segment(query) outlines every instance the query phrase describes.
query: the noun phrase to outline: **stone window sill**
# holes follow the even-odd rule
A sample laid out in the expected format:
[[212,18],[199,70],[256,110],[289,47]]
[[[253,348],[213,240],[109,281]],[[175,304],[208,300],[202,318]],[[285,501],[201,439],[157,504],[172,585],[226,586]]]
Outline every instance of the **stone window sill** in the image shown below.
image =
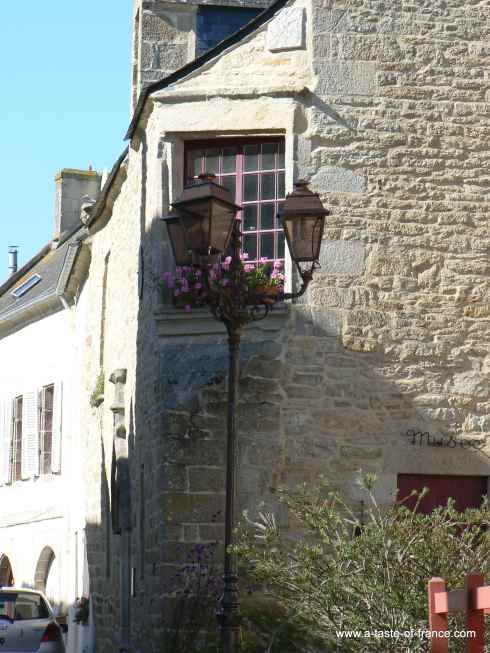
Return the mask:
[[[159,338],[163,340],[188,339],[213,339],[226,337],[226,330],[224,325],[213,317],[209,309],[205,308],[194,309],[189,312],[166,305],[155,312],[156,327]],[[283,329],[286,325],[290,315],[290,306],[285,303],[278,303],[265,319],[253,322],[244,328],[244,339],[262,339],[265,335],[269,338]]]

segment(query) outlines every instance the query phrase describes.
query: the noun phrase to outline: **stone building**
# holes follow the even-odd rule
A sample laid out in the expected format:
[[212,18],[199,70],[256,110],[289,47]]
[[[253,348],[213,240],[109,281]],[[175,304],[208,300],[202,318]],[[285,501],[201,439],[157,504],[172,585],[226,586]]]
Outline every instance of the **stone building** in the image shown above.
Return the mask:
[[[85,444],[86,534],[91,597],[96,621],[98,650],[159,651],[161,631],[183,551],[194,544],[221,538],[224,477],[227,348],[224,330],[204,309],[185,314],[163,300],[158,281],[174,265],[161,218],[196,171],[216,172],[244,207],[245,248],[251,257],[284,258],[290,288],[298,283],[274,215],[296,179],[306,177],[331,210],[324,233],[319,272],[302,300],[277,308],[267,320],[247,328],[243,346],[239,448],[239,507],[254,510],[262,500],[274,508],[274,488],[325,474],[362,510],[355,480],[359,469],[378,473],[380,500],[391,503],[396,491],[429,484],[435,503],[454,493],[460,507],[477,504],[487,489],[490,422],[488,388],[490,324],[488,206],[488,39],[490,19],[488,3],[457,0],[388,4],[379,0],[279,0],[211,49],[209,13],[193,3],[140,2],[135,4],[133,115],[127,136],[129,143],[87,216],[85,246],[91,249],[90,270],[80,298],[86,308],[83,346],[84,362],[80,408]],[[105,390],[94,408],[88,400],[102,374]]]
[[[161,219],[190,177],[203,170],[216,172],[244,209],[245,248],[252,257],[285,258],[291,288],[297,281],[274,218],[278,206],[297,178],[306,177],[331,210],[322,243],[321,267],[305,297],[249,328],[244,341],[241,387],[239,505],[253,510],[262,500],[274,507],[274,488],[325,474],[361,509],[355,478],[360,468],[378,473],[380,499],[391,502],[397,489],[429,485],[437,502],[456,492],[459,506],[476,504],[487,488],[489,412],[488,384],[489,338],[487,66],[490,17],[486,3],[426,2],[390,6],[378,0],[338,1],[280,0],[195,60],[200,8],[190,3],[147,2],[135,6],[134,113],[128,133],[129,145],[89,220],[92,259],[88,282],[87,393],[103,365],[107,398],[95,414],[85,401],[84,424],[91,425],[89,521],[94,525],[88,541],[99,646],[106,651],[116,638],[136,651],[156,651],[182,548],[221,537],[222,525],[214,517],[223,505],[227,350],[224,330],[204,309],[185,314],[162,301],[158,285],[162,272],[174,266]],[[111,530],[103,491],[113,480],[113,511],[124,523]],[[122,491],[113,475],[125,480]]]

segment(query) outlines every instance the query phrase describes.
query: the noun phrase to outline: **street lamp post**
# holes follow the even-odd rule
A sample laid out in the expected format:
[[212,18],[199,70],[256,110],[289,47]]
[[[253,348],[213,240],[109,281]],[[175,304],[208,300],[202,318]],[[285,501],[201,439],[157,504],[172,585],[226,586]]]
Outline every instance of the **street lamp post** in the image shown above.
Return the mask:
[[[201,175],[195,183],[185,187],[183,194],[172,204],[173,212],[164,218],[177,265],[197,265],[207,272],[209,257],[231,250],[230,272],[231,285],[217,293],[210,293],[208,303],[214,316],[225,324],[228,336],[229,358],[227,424],[224,588],[218,617],[222,633],[223,653],[236,653],[239,645],[240,620],[237,564],[236,556],[232,550],[237,488],[237,418],[239,394],[240,346],[243,328],[249,322],[266,318],[271,308],[269,299],[258,294],[251,305],[240,256],[242,239],[240,221],[235,215],[242,208],[234,204],[228,190],[216,183],[213,175]],[[293,299],[304,294],[317,267],[325,218],[329,213],[323,206],[318,195],[309,190],[307,182],[296,182],[294,192],[288,195],[280,216],[291,256],[296,265],[302,280],[301,288],[295,293],[282,293],[276,300]],[[302,264],[309,264],[304,270]]]

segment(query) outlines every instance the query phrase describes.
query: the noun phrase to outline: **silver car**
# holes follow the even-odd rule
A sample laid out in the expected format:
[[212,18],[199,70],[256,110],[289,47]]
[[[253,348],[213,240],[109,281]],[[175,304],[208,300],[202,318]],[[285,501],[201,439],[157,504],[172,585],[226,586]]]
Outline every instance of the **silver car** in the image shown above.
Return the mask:
[[62,635],[67,626],[62,627],[57,621],[52,609],[44,595],[39,591],[9,587],[0,589],[0,653],[66,653]]

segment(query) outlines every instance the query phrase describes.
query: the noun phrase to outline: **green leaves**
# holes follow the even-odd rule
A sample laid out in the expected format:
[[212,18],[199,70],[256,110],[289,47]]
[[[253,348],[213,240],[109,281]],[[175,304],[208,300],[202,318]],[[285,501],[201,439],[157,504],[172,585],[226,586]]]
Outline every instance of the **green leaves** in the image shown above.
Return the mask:
[[[377,505],[374,495],[376,480],[373,475],[366,475],[360,479],[369,509],[358,515],[344,498],[324,481],[311,489],[304,485],[293,491],[279,490],[281,501],[286,504],[292,522],[298,525],[294,533],[278,526],[273,516],[262,510],[257,519],[249,519],[239,528],[236,548],[248,577],[260,590],[260,594],[274,600],[292,633],[301,633],[303,651],[396,653],[405,650],[415,653],[426,650],[426,645],[416,631],[427,628],[427,582],[433,576],[443,576],[449,589],[462,588],[467,572],[478,569],[490,579],[490,510],[485,502],[480,508],[457,513],[452,500],[429,515],[423,515],[399,502],[385,507]],[[337,630],[383,631],[391,630],[415,631],[402,641],[392,638],[344,638],[337,649]],[[452,651],[464,650],[464,642],[455,640],[451,642]],[[271,642],[270,653],[285,652]]]

